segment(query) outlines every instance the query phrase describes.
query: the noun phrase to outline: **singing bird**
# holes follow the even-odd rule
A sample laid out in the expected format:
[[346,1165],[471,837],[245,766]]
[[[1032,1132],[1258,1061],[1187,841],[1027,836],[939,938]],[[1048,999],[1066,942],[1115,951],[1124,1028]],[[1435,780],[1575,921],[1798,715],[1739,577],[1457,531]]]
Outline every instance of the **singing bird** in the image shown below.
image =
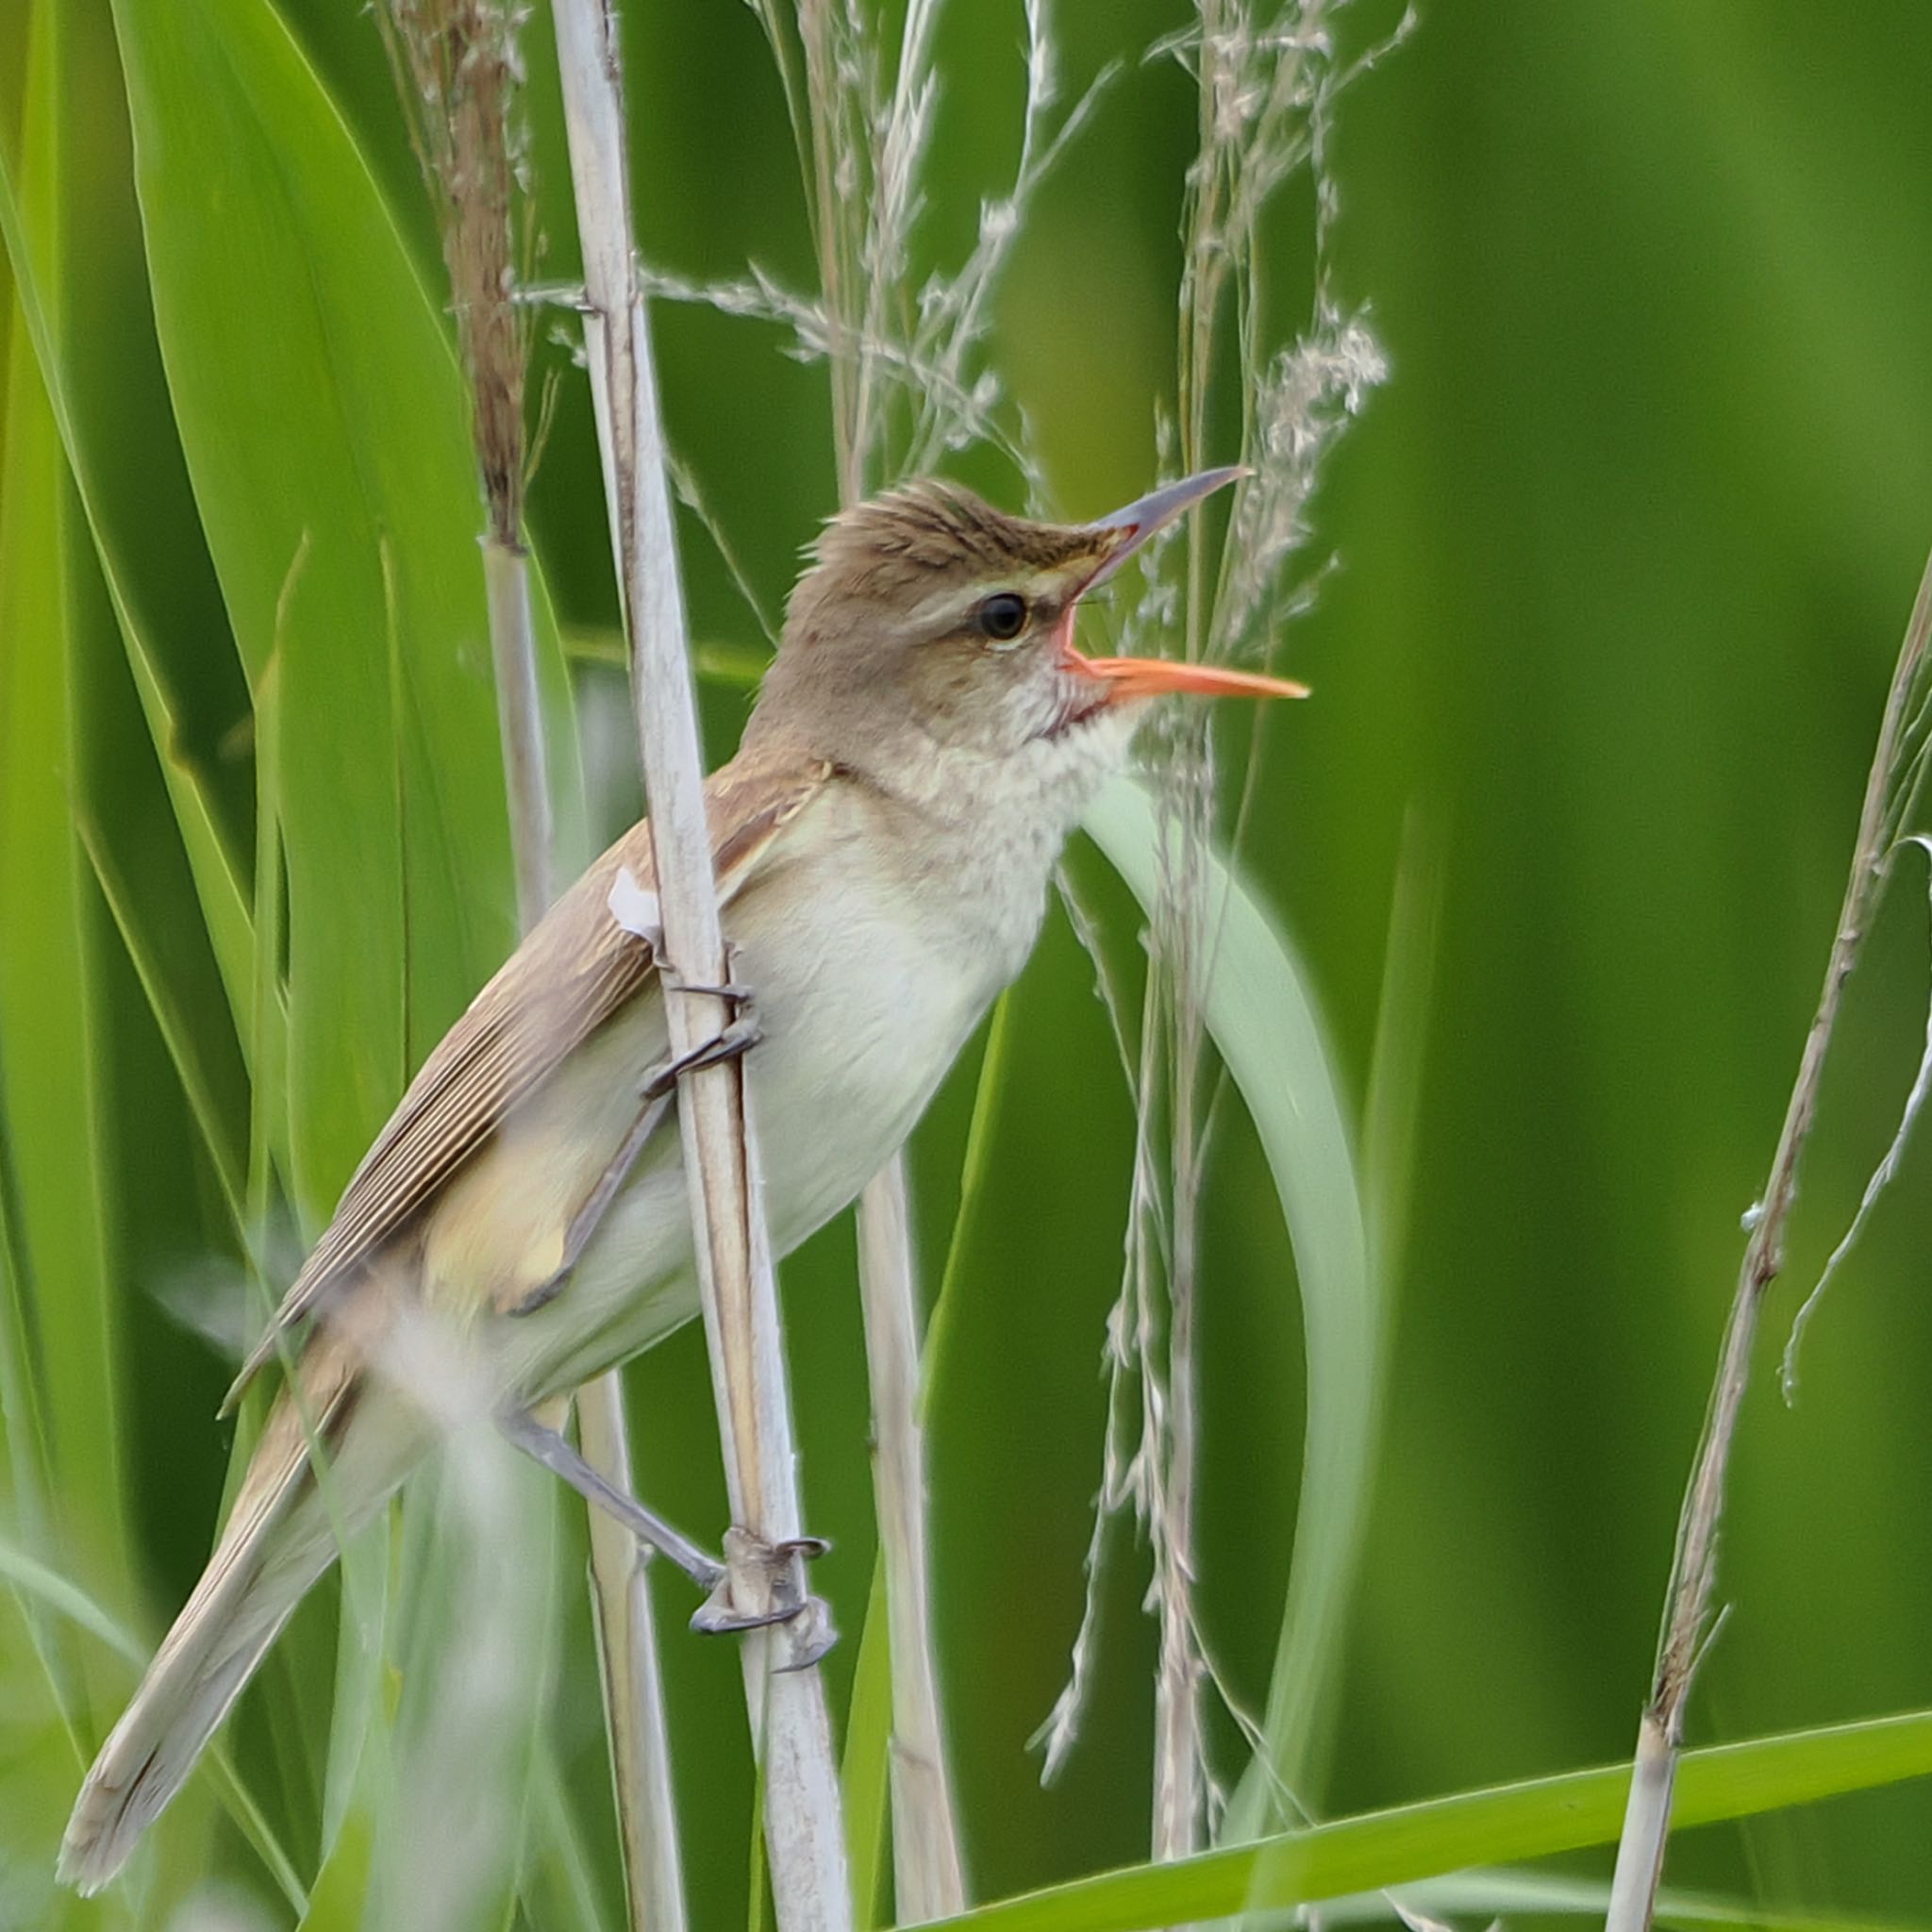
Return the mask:
[[[1301,687],[1254,674],[1147,658],[1088,658],[1073,642],[1078,602],[1160,526],[1241,473],[1223,469],[1186,479],[1095,523],[1071,526],[1019,520],[946,483],[917,482],[841,514],[823,531],[735,758],[708,781],[708,807],[724,924],[752,1018],[713,1051],[741,1051],[759,1129],[771,1239],[781,1255],[846,1206],[904,1141],[993,998],[1022,969],[1041,924],[1052,868],[1080,813],[1124,758],[1141,702],[1165,693],[1303,695]],[[435,1422],[383,1363],[397,1324],[426,1310],[461,1332],[511,1439],[585,1487],[583,1464],[531,1411],[663,1337],[697,1309],[659,951],[634,908],[653,904],[648,825],[627,831],[552,908],[429,1056],[360,1165],[242,1378],[281,1354],[292,1362],[210,1561],[84,1782],[62,1845],[61,1876],[86,1892],[105,1885],[175,1791],[299,1600],[435,1441]],[[326,1456],[326,1497],[311,1465],[312,1441]]]

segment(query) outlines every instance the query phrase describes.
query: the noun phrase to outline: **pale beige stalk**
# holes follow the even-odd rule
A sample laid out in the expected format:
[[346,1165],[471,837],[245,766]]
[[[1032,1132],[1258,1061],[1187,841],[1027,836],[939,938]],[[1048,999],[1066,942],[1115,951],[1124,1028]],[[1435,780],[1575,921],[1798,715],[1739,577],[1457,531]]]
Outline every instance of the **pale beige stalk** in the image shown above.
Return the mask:
[[904,1158],[896,1158],[866,1190],[859,1209],[859,1266],[873,1414],[874,1471],[878,1532],[885,1567],[892,1703],[891,1782],[896,1917],[907,1924],[945,1917],[965,1909],[966,1895],[941,1710],[931,1619],[924,1436],[919,1420],[919,1344]]
[[[588,297],[587,338],[626,614],[666,953],[688,983],[722,985],[731,974],[719,922],[670,499],[648,331],[634,264],[616,20],[606,0],[558,0],[556,18]],[[755,1190],[758,1163],[740,1066],[726,1062],[684,1080],[678,1110],[704,1313],[734,1520],[774,1545],[800,1535],[793,1435],[769,1247]],[[793,1625],[752,1633],[742,1643],[747,1697],[765,1777],[765,1829],[777,1916],[785,1932],[841,1932],[852,1923],[842,1816],[822,1674],[796,1654]],[[722,1031],[731,1017],[724,1000],[666,985],[672,1047],[681,1055]],[[805,1581],[793,1557],[791,1584],[803,1595]]]
[[[896,1904],[901,1919],[935,1918],[963,1910],[966,1901],[956,1806],[949,1774],[931,1614],[917,1273],[910,1237],[905,1157],[901,1151],[865,1189],[857,1208],[858,1272],[874,1425],[874,1510],[886,1583],[891,1669],[891,1806]],[[913,0],[904,19],[891,102],[852,103],[840,85],[839,36],[857,29],[822,4],[800,8],[811,138],[808,172],[818,214],[815,231],[832,369],[837,464],[841,502],[849,508],[862,495],[883,435],[877,401],[878,355],[891,305],[901,293],[932,94],[931,49],[936,0]],[[876,194],[840,192],[840,177],[873,181]],[[862,291],[847,263],[865,263],[871,273]],[[867,74],[880,71],[877,59],[859,60]],[[774,22],[774,55],[783,58]]]
[[[630,1530],[594,1505],[588,1513],[591,1577],[631,1932],[683,1932],[687,1917],[658,1649],[645,1557]],[[631,1465],[621,1372],[613,1369],[585,1385],[576,1395],[579,1444],[587,1461],[626,1494],[631,1493]]]

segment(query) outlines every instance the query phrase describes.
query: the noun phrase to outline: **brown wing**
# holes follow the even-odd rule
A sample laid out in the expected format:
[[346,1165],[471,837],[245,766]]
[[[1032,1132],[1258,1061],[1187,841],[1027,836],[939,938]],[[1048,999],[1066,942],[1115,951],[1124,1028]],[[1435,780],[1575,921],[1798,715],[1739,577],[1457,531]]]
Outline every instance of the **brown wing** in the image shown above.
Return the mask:
[[[650,943],[619,924],[608,906],[611,888],[625,868],[647,892],[656,883],[647,823],[640,822],[605,852],[555,905],[431,1053],[350,1181],[334,1215],[227,1395],[225,1411],[275,1352],[281,1336],[411,1228],[455,1175],[573,1050],[655,979],[658,963]],[[831,772],[817,761],[778,770],[741,758],[715,774],[707,789],[720,901],[726,904],[751,876],[779,833],[818,794]]]

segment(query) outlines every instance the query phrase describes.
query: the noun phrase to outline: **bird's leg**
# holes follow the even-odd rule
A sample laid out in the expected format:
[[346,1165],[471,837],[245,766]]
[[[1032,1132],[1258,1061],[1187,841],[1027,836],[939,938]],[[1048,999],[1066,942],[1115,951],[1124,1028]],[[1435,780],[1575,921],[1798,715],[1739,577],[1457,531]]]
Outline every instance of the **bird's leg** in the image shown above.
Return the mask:
[[[790,1653],[778,1668],[789,1671],[807,1668],[827,1654],[837,1639],[828,1606],[804,1588],[803,1561],[824,1554],[831,1545],[824,1539],[803,1535],[774,1543],[741,1526],[727,1527],[724,1541],[725,1572],[691,1621],[691,1628],[708,1635],[739,1632],[777,1624],[790,1625]],[[711,987],[683,980],[663,965],[659,975],[672,990],[710,994],[734,1004],[741,1016],[732,1024],[741,1025],[750,990],[733,981]],[[728,974],[735,968],[735,953],[727,948],[725,966]]]
[[725,1533],[725,1560],[721,1562],[631,1496],[619,1490],[583,1457],[569,1441],[528,1410],[513,1409],[501,1413],[498,1425],[506,1439],[684,1572],[708,1596],[690,1622],[702,1634],[729,1634],[797,1621],[791,1657],[782,1668],[796,1669],[819,1660],[836,1639],[824,1602],[802,1590],[793,1559],[816,1557],[830,1547],[821,1539],[802,1536],[774,1545],[735,1527]]
[[[724,1563],[714,1558],[605,1479],[558,1433],[526,1411],[512,1411],[502,1420],[507,1438],[685,1571],[708,1595],[691,1622],[703,1634],[725,1634],[781,1624],[793,1625],[788,1657],[779,1668],[793,1671],[813,1664],[828,1651],[836,1639],[827,1605],[803,1588],[802,1561],[824,1554],[829,1546],[823,1539],[802,1536],[774,1544],[736,1525],[725,1532]],[[681,1076],[740,1056],[759,1040],[758,1027],[748,1010],[751,990],[736,981],[715,986],[683,982],[660,965],[660,976],[670,990],[705,993],[725,1000],[739,1010],[718,1036],[654,1069],[640,1089],[641,1108],[637,1120],[567,1229],[563,1260],[555,1274],[510,1311],[519,1316],[542,1306],[558,1293],[661,1121]]]
[[557,1269],[508,1309],[512,1317],[527,1316],[557,1297],[666,1112],[678,1080],[683,1074],[741,1055],[758,1041],[759,1034],[755,1018],[741,1011],[721,1033],[683,1056],[666,1060],[651,1071],[640,1090],[641,1110],[625,1139],[572,1220],[566,1233],[562,1257]]
[[643,1542],[671,1559],[701,1589],[712,1592],[728,1578],[726,1567],[645,1507],[609,1483],[564,1437],[527,1410],[508,1409],[498,1417],[498,1426],[508,1441],[559,1477],[591,1503],[602,1508]]

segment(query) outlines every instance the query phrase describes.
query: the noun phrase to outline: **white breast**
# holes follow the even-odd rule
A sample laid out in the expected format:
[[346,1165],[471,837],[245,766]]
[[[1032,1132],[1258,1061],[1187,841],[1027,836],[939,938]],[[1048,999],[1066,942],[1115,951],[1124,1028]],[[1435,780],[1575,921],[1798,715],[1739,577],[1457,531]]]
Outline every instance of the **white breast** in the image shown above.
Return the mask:
[[[1045,882],[1015,900],[1012,876],[960,854],[951,865],[905,869],[877,863],[877,806],[862,797],[834,797],[813,810],[796,844],[725,915],[737,975],[752,988],[760,1039],[745,1061],[765,1182],[764,1206],[774,1252],[783,1256],[849,1203],[905,1141],[992,999],[1023,963],[1038,927]],[[654,1341],[695,1312],[686,1201],[674,1125],[668,1122],[632,1183],[616,1201],[563,1291],[546,1307],[506,1324],[510,1380],[530,1399],[570,1385]],[[984,903],[990,878],[1001,905]]]

